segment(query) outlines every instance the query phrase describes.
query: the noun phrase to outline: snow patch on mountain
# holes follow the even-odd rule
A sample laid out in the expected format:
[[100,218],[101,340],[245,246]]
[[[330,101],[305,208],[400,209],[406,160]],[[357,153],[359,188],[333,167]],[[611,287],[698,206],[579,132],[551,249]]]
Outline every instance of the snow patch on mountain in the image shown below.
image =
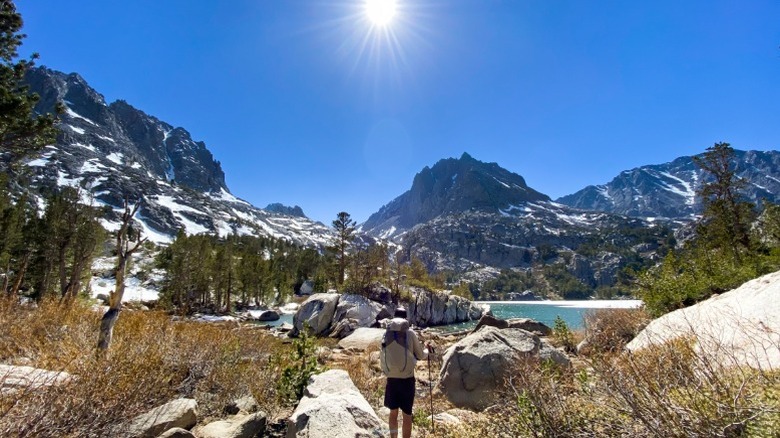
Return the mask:
[[84,129],[76,127],[72,125],[67,124],[63,126],[65,126],[71,130],[79,134],[83,134],[82,135],[86,132]]
[[79,119],[84,121],[94,126],[99,126],[95,122],[89,119],[78,114],[70,108],[71,107],[66,106],[66,112],[70,117]]
[[118,153],[114,152],[107,155],[106,158],[110,161],[114,162],[115,164],[122,165],[123,163],[123,159],[124,157],[122,153]]

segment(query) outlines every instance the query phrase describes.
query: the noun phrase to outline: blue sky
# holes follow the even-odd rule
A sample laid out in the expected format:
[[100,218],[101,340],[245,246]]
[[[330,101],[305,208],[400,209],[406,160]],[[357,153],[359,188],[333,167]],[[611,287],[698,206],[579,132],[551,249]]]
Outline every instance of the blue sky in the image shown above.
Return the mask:
[[530,186],[554,198],[609,180],[623,170],[702,152],[717,141],[728,141],[737,149],[780,149],[780,1],[718,1],[398,0],[396,18],[385,28],[372,27],[366,17],[363,0],[130,0],[17,0],[27,35],[22,52],[40,52],[40,63],[68,73],[77,72],[110,101],[121,99],[175,126],[182,126],[204,142],[223,166],[229,188],[236,195],[262,207],[272,202],[300,205],[309,216],[329,224],[341,210],[361,221],[410,187],[414,174],[442,158],[459,157],[464,151],[483,161],[494,162],[525,177]]

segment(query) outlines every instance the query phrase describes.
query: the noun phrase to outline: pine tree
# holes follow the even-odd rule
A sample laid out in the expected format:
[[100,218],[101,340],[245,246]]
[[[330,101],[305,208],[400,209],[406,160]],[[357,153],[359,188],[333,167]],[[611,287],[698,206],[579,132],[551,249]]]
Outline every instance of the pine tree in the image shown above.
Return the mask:
[[336,240],[334,244],[330,249],[334,254],[337,266],[337,281],[338,285],[343,285],[345,278],[345,274],[348,263],[349,252],[352,242],[355,237],[355,227],[356,223],[347,212],[339,212],[336,219],[331,223],[336,233]]
[[[47,144],[53,143],[57,135],[56,116],[51,114],[45,115],[36,115],[34,108],[39,99],[38,95],[29,93],[28,87],[23,84],[25,72],[34,65],[37,53],[28,60],[18,60],[18,48],[26,35],[20,33],[23,23],[21,15],[17,12],[13,0],[0,0],[0,155],[3,161],[12,165],[17,163],[23,158],[32,154]],[[62,107],[58,105],[57,112],[62,112]]]
[[741,178],[737,176],[732,164],[734,156],[734,151],[728,143],[716,143],[701,157],[694,157],[695,163],[711,175],[713,180],[702,185],[698,193],[702,200],[704,209],[702,217],[697,228],[697,233],[701,241],[707,246],[728,251],[739,260],[742,253],[751,251],[755,246],[750,232],[751,226],[756,217],[753,204],[745,200],[740,191],[746,186],[746,182]]

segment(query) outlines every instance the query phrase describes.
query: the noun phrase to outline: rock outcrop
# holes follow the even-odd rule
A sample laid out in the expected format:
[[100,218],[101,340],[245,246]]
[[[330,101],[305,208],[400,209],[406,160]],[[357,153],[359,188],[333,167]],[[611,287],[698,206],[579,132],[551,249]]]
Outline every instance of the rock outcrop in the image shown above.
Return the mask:
[[245,395],[234,400],[224,407],[224,412],[231,415],[235,415],[241,413],[246,413],[250,414],[259,411],[259,406],[256,400],[253,396],[249,395]]
[[181,399],[175,400],[153,409],[148,412],[133,419],[127,429],[127,436],[131,437],[146,438],[152,438],[156,437],[172,428],[190,429],[197,423],[197,401],[193,399]]
[[780,285],[780,271],[747,282],[736,289],[711,298],[690,307],[673,311],[654,320],[627,345],[628,351],[636,351],[677,338],[686,337],[692,338],[696,342],[699,352],[716,361],[722,366],[748,366],[766,369],[780,369]]
[[0,392],[7,393],[22,389],[35,389],[44,387],[61,385],[69,381],[72,377],[68,372],[57,372],[40,369],[27,366],[16,366],[0,364]]
[[[340,339],[347,337],[360,327],[378,327],[381,320],[392,317],[397,306],[390,299],[389,291],[385,288],[374,286],[368,297],[355,294],[314,294],[303,303],[294,316],[291,336],[296,336],[308,324],[310,332],[318,336],[329,336]],[[408,319],[412,325],[423,327],[456,323],[478,319],[490,309],[461,297],[441,292],[432,292],[414,287],[410,289],[413,300],[400,303],[406,307]]]
[[525,330],[541,336],[550,336],[552,331],[547,325],[538,321],[528,318],[513,318],[506,320],[498,318],[492,315],[486,314],[481,317],[472,332],[476,332],[481,328],[487,326],[495,327],[499,329],[512,328],[516,328]]
[[185,429],[180,428],[176,427],[168,430],[162,434],[156,438],[197,438],[191,432]]
[[336,308],[340,295],[335,293],[319,293],[313,295],[303,303],[294,316],[293,321],[293,330],[290,335],[295,336],[307,326],[311,333],[317,335],[326,335],[331,326]]
[[512,328],[501,329],[490,326],[486,326],[462,339],[446,351],[440,373],[440,389],[455,406],[476,410],[483,410],[499,401],[499,390],[504,387],[505,381],[512,373],[517,371],[516,367],[524,360],[531,359],[550,360],[565,366],[569,365],[568,358],[539,337],[525,330]]
[[412,287],[411,292],[414,299],[405,303],[408,313],[408,318],[411,324],[420,327],[443,325],[479,319],[483,314],[487,313],[489,309],[480,304],[474,303],[462,297],[441,292],[432,292],[420,288]]
[[322,437],[341,438],[370,437],[374,436],[382,430],[383,424],[369,404],[354,385],[346,371],[342,370],[330,370],[311,378],[302,398],[295,411],[288,420],[287,437]]
[[273,310],[264,310],[258,314],[253,318],[257,321],[264,322],[276,321],[280,319],[279,313]]
[[395,309],[395,305],[389,304],[383,305],[364,296],[353,294],[345,294],[340,297],[334,315],[334,321],[340,321],[347,318],[356,320],[359,327],[370,327],[376,323],[379,316],[383,314],[385,318],[392,317]]
[[266,414],[262,412],[255,412],[257,413],[246,415],[240,415],[227,420],[216,421],[208,424],[198,431],[198,438],[252,438],[258,436],[262,436],[266,427]]

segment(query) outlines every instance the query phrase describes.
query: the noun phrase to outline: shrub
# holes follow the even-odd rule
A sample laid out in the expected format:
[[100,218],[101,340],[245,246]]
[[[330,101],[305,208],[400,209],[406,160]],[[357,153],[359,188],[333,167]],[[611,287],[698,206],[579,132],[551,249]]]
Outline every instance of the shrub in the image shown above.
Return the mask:
[[293,340],[292,349],[282,360],[283,365],[280,378],[277,387],[278,395],[280,402],[291,405],[297,403],[302,397],[310,377],[322,371],[317,361],[316,348],[313,340],[309,334],[308,326],[305,326],[298,337]]
[[[778,374],[750,368],[724,368],[716,361],[716,354],[722,355],[723,351],[703,352],[693,342],[682,339],[632,354],[619,356],[614,361],[602,363],[597,367],[597,372],[603,381],[603,390],[606,396],[635,422],[635,426],[645,436],[726,437],[739,436],[777,436],[763,433],[771,431],[767,425],[776,424],[780,407],[776,395],[780,387],[780,379]],[[750,430],[761,432],[756,435],[747,434]]]
[[716,346],[713,351],[703,351],[691,340],[680,339],[630,354],[600,355],[586,367],[564,371],[541,364],[520,363],[512,378],[508,380],[503,398],[505,402],[491,409],[484,421],[474,423],[463,436],[564,437],[621,436],[644,437],[776,437],[780,423],[780,372],[741,367],[724,368],[717,359],[722,359],[724,351]]
[[178,397],[188,397],[198,399],[200,415],[218,416],[226,404],[233,399],[250,393],[258,400],[262,409],[272,416],[281,411],[276,402],[274,383],[278,380],[278,370],[268,366],[270,355],[287,347],[269,336],[259,336],[257,330],[231,325],[171,321],[170,315],[160,312],[123,312],[115,328],[113,344],[107,357],[97,357],[95,352],[101,314],[79,300],[64,306],[57,301],[44,300],[36,308],[3,298],[0,302],[0,362],[19,363],[54,371],[66,371],[75,377],[68,383],[57,387],[25,390],[0,394],[0,436],[53,436],[70,437],[117,436],[119,428],[135,416]]
[[564,348],[568,352],[572,352],[576,351],[576,344],[574,335],[564,320],[558,314],[553,322],[552,335],[554,343]]
[[644,309],[594,309],[586,312],[584,318],[586,348],[584,352],[592,354],[619,352],[650,322],[650,317]]

